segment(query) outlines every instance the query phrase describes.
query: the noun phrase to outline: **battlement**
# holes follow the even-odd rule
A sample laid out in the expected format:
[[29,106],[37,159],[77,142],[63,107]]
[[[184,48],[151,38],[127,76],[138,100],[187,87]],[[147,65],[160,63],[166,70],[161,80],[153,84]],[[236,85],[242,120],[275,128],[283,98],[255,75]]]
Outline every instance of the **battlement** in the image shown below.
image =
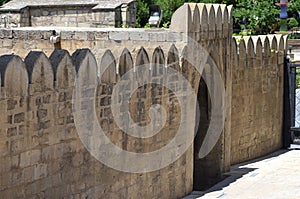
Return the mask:
[[[17,96],[29,96],[37,92],[53,91],[58,89],[65,89],[74,86],[75,77],[81,67],[87,68],[81,64],[87,64],[83,61],[88,58],[93,60],[93,66],[96,73],[99,81],[109,83],[115,83],[117,79],[128,71],[142,64],[149,65],[149,70],[151,70],[151,66],[157,58],[160,60],[160,64],[168,66],[178,65],[177,69],[180,69],[181,65],[179,61],[180,54],[175,45],[170,44],[169,50],[165,52],[158,46],[153,52],[142,47],[138,51],[138,52],[132,55],[127,48],[124,48],[120,54],[114,55],[111,50],[106,50],[96,59],[93,53],[88,49],[79,49],[74,52],[72,56],[65,50],[56,50],[51,54],[49,58],[42,52],[38,51],[32,51],[25,57],[24,61],[18,55],[4,55],[0,57],[1,69],[0,73],[1,73],[2,98]],[[97,64],[96,60],[100,60]]]
[[[281,57],[278,61],[283,62],[282,58],[286,53],[287,49],[287,36],[277,35],[261,35],[257,36],[251,36],[237,37],[233,37],[232,47],[233,55],[233,59],[237,60],[240,59],[257,59],[262,60],[265,58],[269,60],[270,55],[272,58],[276,55]],[[244,62],[247,63],[249,62]]]
[[242,36],[244,37],[237,36],[233,37],[235,42],[234,46],[236,46],[237,50],[236,50],[239,55],[239,50],[241,46],[241,49],[247,49],[246,52],[250,54],[259,54],[276,51],[282,53],[286,53],[287,47],[287,36],[280,35],[276,34],[278,35],[268,35],[248,36]]
[[[2,63],[1,72],[1,86],[5,88],[6,96],[24,95],[33,89],[26,89],[35,82],[40,82],[34,90],[40,91],[44,89],[51,89],[60,88],[64,85],[72,86],[74,82],[62,82],[65,77],[70,81],[75,79],[74,64],[82,61],[71,59],[78,51],[77,49],[71,57],[69,52],[65,50],[55,50],[48,58],[42,51],[32,51],[25,57],[24,61],[17,55],[4,55],[0,57],[0,62]],[[89,49],[88,51],[93,58],[98,61],[97,68],[99,77],[102,70],[106,67],[101,64],[104,61],[114,63],[111,69],[111,74],[115,74],[115,77],[110,76],[113,81],[117,79],[119,74],[124,74],[124,68],[132,68],[142,63],[148,63],[151,71],[151,64],[157,56],[161,57],[163,66],[173,65],[167,61],[172,60],[179,60],[184,56],[183,53],[184,46],[177,47],[170,42],[168,46],[163,49],[160,46],[148,48],[141,47],[135,52],[131,53],[126,47],[117,51],[108,49],[95,57]],[[233,63],[241,60],[241,64],[236,64],[237,68],[242,65],[249,66],[258,67],[257,63],[249,62],[252,60],[258,60],[262,61],[265,59],[269,62],[274,62],[277,64],[282,64],[283,60],[281,59],[286,49],[286,37],[279,35],[270,35],[266,36],[232,37],[232,57]],[[65,70],[59,68],[67,61],[70,76],[64,77],[66,68]],[[182,68],[182,63],[178,61],[178,67]],[[76,71],[78,71],[80,66],[76,65]],[[121,65],[124,63],[131,63],[128,65]],[[43,74],[44,81],[41,80]],[[109,77],[106,81],[110,81]],[[43,66],[41,70],[41,65]],[[31,87],[36,87],[32,85]]]
[[232,6],[227,6],[224,4],[218,4],[190,3],[186,3],[176,11],[173,15],[171,23],[170,29],[178,32],[193,33],[198,33],[201,35],[201,39],[203,40],[207,39],[226,38],[232,34],[232,27],[233,23],[232,14]]

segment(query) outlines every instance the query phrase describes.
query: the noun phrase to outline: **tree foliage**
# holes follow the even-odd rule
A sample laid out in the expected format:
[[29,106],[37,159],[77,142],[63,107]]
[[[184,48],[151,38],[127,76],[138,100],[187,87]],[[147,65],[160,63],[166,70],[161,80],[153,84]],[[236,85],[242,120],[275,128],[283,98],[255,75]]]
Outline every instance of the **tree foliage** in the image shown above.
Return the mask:
[[151,0],[137,0],[137,8],[136,19],[137,27],[140,28],[145,26],[148,21],[149,15],[149,5],[150,5],[154,2]]
[[300,1],[298,0],[290,0],[288,1],[292,4],[288,7],[288,12],[291,18],[292,17],[300,19],[299,18],[299,14],[298,14],[300,11]]
[[236,5],[233,14],[236,23],[241,24],[245,26],[245,29],[249,29],[250,31],[254,33],[263,34],[268,33],[277,27],[278,23],[278,19],[280,11],[278,6],[276,6],[274,2],[269,0],[240,0]]
[[137,21],[138,27],[143,27],[147,24],[149,16],[149,5],[156,4],[154,5],[159,5],[162,10],[163,10],[163,14],[162,23],[164,27],[168,26],[170,24],[173,13],[181,6],[186,2],[203,3],[217,3],[230,4],[234,5],[236,4],[238,0],[137,0]]
[[156,4],[154,5],[159,5],[163,11],[163,14],[162,23],[164,27],[168,26],[170,24],[171,18],[174,12],[181,6],[186,2],[203,3],[221,3],[231,5],[236,5],[238,1],[239,0],[137,0],[137,27],[143,27],[148,23],[149,15],[149,5]]
[[0,5],[4,5],[3,4],[8,2],[10,0],[0,0]]
[[[163,16],[162,23],[164,27],[170,24],[171,18],[176,9],[178,8],[186,2],[205,3],[221,3],[234,6],[233,17],[234,17],[235,25],[240,29],[246,29],[253,34],[264,34],[278,30],[279,26],[279,19],[280,7],[274,4],[280,0],[272,0],[274,1],[266,0],[137,0],[137,21],[138,27],[143,27],[147,24],[149,16],[149,5],[154,4],[159,5],[163,11]],[[288,11],[289,17],[294,18],[299,22],[300,0],[290,0],[291,6],[288,7]]]
[[295,18],[292,18],[290,19],[288,25],[289,23],[290,28],[298,27],[299,23],[298,22]]
[[163,11],[162,24],[168,25],[170,23],[172,15],[179,7],[183,5],[185,1],[183,0],[138,0],[137,3],[137,21],[138,27],[143,27],[148,23],[149,15],[149,5],[159,5],[160,7]]

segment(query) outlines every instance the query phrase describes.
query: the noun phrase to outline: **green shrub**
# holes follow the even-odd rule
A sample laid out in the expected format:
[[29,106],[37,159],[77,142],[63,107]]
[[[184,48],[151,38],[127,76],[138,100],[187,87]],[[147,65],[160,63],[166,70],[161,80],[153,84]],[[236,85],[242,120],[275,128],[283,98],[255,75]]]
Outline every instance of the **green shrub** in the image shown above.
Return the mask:
[[288,39],[300,39],[300,35],[298,34],[293,33],[293,34],[288,35]]
[[288,23],[290,27],[291,28],[298,27],[299,23],[298,22],[295,18],[291,18]]
[[296,70],[296,87],[297,89],[300,88],[300,75],[299,77],[300,73],[300,69],[298,67]]

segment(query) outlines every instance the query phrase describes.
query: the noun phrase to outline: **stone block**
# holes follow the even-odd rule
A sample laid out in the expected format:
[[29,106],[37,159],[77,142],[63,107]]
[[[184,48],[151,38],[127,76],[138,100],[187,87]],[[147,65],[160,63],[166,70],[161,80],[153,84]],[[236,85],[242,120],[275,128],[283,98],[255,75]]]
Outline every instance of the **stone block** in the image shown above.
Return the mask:
[[13,38],[13,31],[11,30],[5,29],[1,29],[0,32],[0,38],[4,38],[11,39]]
[[81,16],[77,17],[77,22],[83,22],[87,23],[87,21],[85,17]]
[[12,174],[11,172],[8,172],[4,173],[0,173],[0,177],[1,181],[0,186],[1,197],[5,198],[9,198],[13,195],[9,192],[11,192],[11,189],[7,189],[12,182]]
[[58,14],[58,10],[51,10],[50,13],[51,16],[56,16]]
[[[91,27],[91,25],[85,22],[78,22],[77,25],[77,27]],[[89,41],[89,38],[88,39]]]
[[58,10],[57,13],[59,15],[64,15],[64,11],[62,10]]
[[69,149],[67,145],[63,143],[58,143],[60,144],[57,144],[45,147],[42,150],[42,158],[43,162],[46,161],[48,162],[62,158],[64,154],[65,153],[69,152]]
[[60,19],[61,22],[68,22],[69,20],[69,18],[64,16],[61,16]]
[[25,134],[25,130],[26,130],[24,125],[21,125],[19,126],[18,135],[24,135]]
[[149,35],[149,40],[152,41],[165,42],[167,39],[167,33],[154,32],[152,33],[153,32],[149,33],[150,37]]
[[34,150],[33,150],[21,153],[20,156],[20,167],[22,168],[32,165],[37,164],[41,159],[41,150],[36,150],[38,149]]
[[42,15],[41,9],[31,9],[30,12],[31,16],[36,17],[38,17]]
[[120,31],[113,31],[109,32],[109,39],[112,40],[129,40],[129,34],[128,32]]
[[17,128],[15,127],[11,128],[8,128],[7,131],[7,137],[10,138],[16,136],[17,136]]
[[37,117],[40,119],[45,119],[43,118],[47,117],[48,113],[48,110],[46,109],[39,109],[41,110],[37,110]]
[[31,167],[27,167],[22,170],[22,181],[25,183],[31,182],[33,181],[34,173],[34,166],[29,166]]
[[130,32],[129,35],[129,39],[135,41],[149,41],[150,37],[148,32]]
[[57,187],[51,187],[47,189],[44,191],[45,195],[45,198],[63,198],[62,196],[66,195],[66,194],[70,195],[70,193],[68,193],[66,188],[63,186],[59,186]]
[[43,16],[48,16],[49,15],[49,11],[45,10],[43,10],[42,13]]
[[68,20],[70,22],[76,22],[77,21],[77,17],[73,16],[75,17],[69,17]]
[[28,32],[23,30],[13,30],[13,38],[16,39],[28,39]]
[[82,165],[84,161],[84,157],[82,152],[78,152],[73,156],[72,160],[72,164],[76,167],[81,165],[81,163]]
[[42,34],[43,39],[46,40],[50,40],[50,38],[53,34],[53,31],[44,31]]
[[75,37],[75,32],[71,31],[62,31],[61,34],[61,39],[64,40],[71,40],[75,38],[74,35]]
[[15,100],[10,99],[8,100],[7,101],[7,110],[11,110],[15,109],[16,105],[17,105],[17,101]]
[[[95,32],[88,32],[87,35],[87,40],[91,41],[95,41]],[[80,26],[79,25],[79,27],[80,27]]]
[[75,32],[75,39],[78,40],[87,40],[87,32],[79,31],[81,32],[77,31],[79,32]]
[[4,39],[2,42],[2,46],[4,47],[11,48],[13,47],[13,40],[11,39]]
[[34,170],[33,179],[36,180],[43,178],[45,178],[47,175],[47,165],[45,164],[37,164],[34,166]]
[[95,32],[94,37],[95,35],[95,40],[108,40],[109,37],[109,33],[107,32]]
[[14,115],[14,123],[20,123],[25,121],[25,113],[21,113]]
[[77,13],[77,11],[75,10],[65,10],[65,14],[68,15],[76,15]]
[[182,39],[182,34],[181,33],[173,32],[169,32],[167,35],[167,41],[171,42],[175,42],[183,40]]
[[70,184],[76,182],[78,182],[80,179],[80,168],[71,168],[73,169],[65,170],[62,174],[62,178],[63,182],[67,183],[65,184]]

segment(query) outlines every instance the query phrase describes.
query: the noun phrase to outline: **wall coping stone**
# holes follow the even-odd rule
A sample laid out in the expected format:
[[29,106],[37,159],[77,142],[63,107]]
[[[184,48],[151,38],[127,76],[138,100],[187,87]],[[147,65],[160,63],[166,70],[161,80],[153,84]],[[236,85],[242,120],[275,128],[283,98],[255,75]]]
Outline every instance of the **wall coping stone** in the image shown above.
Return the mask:
[[[0,39],[30,39],[34,34],[35,40],[49,40],[52,35],[60,34],[62,40],[113,40],[126,41],[130,40],[135,41],[167,41],[178,42],[182,41],[183,36],[181,35],[184,33],[178,33],[173,31],[169,29],[150,29],[128,28],[100,28],[72,27],[20,27],[11,29],[1,28],[0,31]],[[156,37],[152,35],[160,35]]]

